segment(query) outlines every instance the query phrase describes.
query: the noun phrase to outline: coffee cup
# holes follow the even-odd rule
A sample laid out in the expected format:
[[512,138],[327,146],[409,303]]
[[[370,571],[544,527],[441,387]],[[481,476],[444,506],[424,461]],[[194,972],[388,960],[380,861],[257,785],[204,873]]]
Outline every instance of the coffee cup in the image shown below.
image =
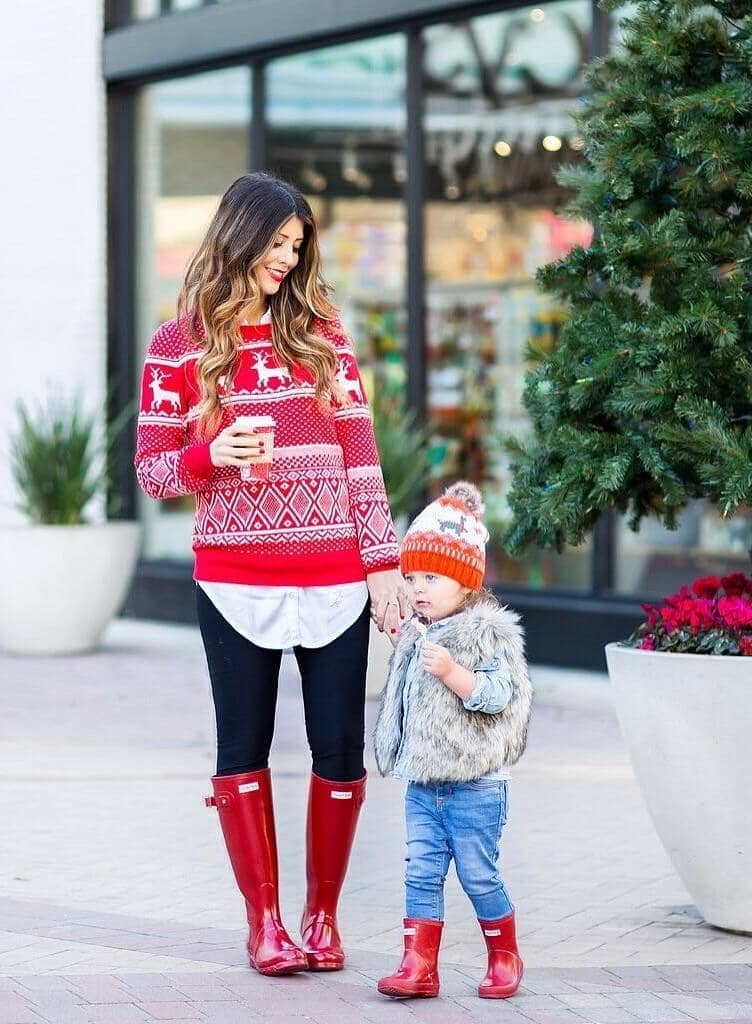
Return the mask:
[[266,481],[269,479],[273,457],[273,452],[275,421],[271,416],[255,416],[247,415],[237,417],[234,422],[235,427],[239,427],[245,432],[255,434],[264,434],[265,440],[265,449],[260,461],[241,468],[240,475],[243,480],[262,480]]

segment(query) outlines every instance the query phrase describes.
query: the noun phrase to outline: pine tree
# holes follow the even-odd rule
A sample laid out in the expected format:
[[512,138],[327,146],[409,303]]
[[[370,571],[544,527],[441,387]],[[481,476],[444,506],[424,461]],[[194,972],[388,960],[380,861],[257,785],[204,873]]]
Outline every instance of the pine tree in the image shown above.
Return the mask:
[[[557,547],[579,543],[609,507],[625,512],[634,530],[645,515],[655,515],[670,529],[689,500],[706,496],[726,517],[752,501],[752,0],[638,0],[633,16],[624,23],[623,47],[589,68],[590,92],[576,122],[585,144],[583,165],[563,168],[558,179],[575,192],[566,212],[594,224],[594,242],[539,271],[539,285],[569,305],[569,318],[552,353],[530,353],[536,364],[526,380],[525,402],[534,428],[529,443],[514,443],[510,503],[514,518],[504,540],[515,553],[529,544]],[[606,0],[602,6],[614,11],[624,0]]]

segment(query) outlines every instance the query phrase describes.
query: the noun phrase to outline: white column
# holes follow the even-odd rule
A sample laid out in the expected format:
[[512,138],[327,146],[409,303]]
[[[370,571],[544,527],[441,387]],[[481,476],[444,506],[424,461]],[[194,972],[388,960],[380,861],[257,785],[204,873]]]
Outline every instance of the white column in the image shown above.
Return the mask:
[[105,401],[106,351],[105,283],[105,91],[101,72],[102,0],[25,0],[3,4],[3,32],[0,38],[0,77],[2,158],[0,162],[0,222],[2,226],[0,260],[0,524],[17,522],[16,495],[8,464],[8,437],[15,424],[16,399],[42,399],[52,390],[67,396],[79,391],[87,409],[100,409]]

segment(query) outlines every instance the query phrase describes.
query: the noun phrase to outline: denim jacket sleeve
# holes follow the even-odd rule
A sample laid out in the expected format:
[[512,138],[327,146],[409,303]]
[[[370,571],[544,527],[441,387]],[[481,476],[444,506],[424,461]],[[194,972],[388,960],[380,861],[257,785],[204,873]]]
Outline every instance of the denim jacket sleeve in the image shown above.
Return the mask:
[[506,707],[512,697],[513,689],[509,667],[505,659],[501,657],[495,657],[474,670],[475,686],[471,694],[463,703],[464,709],[491,714],[498,713]]

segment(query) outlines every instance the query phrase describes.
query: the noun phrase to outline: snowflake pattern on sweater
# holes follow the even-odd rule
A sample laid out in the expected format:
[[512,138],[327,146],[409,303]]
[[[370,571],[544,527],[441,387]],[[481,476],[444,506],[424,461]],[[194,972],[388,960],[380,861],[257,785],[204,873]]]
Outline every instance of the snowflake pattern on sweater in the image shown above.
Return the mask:
[[302,367],[294,367],[292,376],[273,354],[270,325],[243,327],[238,370],[230,393],[219,387],[223,415],[217,434],[240,415],[266,415],[275,418],[274,456],[269,481],[242,480],[238,468],[212,466],[208,442],[196,433],[200,395],[195,368],[201,349],[177,319],[160,325],[150,343],[143,371],[135,464],[139,484],[148,496],[159,499],[194,494],[196,502],[193,544],[196,559],[195,578],[207,581],[296,586],[336,584],[364,579],[367,572],[398,567],[399,555],[368,407],[352,344],[338,321],[315,321],[314,330],[333,344],[338,358],[338,380],[352,402],[326,411],[316,403],[313,379]]

